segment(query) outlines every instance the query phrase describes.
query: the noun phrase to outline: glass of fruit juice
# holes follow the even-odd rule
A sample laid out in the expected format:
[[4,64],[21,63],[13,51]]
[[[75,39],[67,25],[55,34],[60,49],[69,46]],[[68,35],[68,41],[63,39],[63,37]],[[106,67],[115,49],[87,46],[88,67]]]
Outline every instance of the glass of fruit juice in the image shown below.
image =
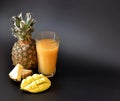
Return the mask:
[[43,31],[45,32],[41,32],[36,35],[36,46],[38,61],[38,72],[43,74],[48,77],[53,77],[55,75],[56,71],[57,56],[58,54],[59,44],[60,40],[59,35],[54,32],[48,31]]

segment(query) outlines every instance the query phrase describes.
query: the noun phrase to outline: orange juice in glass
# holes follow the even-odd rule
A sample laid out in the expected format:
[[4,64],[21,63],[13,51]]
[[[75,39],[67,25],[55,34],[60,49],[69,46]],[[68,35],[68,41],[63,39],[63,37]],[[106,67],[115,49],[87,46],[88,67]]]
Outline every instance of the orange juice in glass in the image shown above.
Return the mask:
[[57,55],[58,55],[59,43],[60,39],[59,41],[59,35],[54,32],[47,31],[45,32],[39,32],[41,33],[37,34],[36,39],[36,47],[37,51],[38,63],[38,72],[43,74],[48,77],[53,77],[55,75],[56,71]]

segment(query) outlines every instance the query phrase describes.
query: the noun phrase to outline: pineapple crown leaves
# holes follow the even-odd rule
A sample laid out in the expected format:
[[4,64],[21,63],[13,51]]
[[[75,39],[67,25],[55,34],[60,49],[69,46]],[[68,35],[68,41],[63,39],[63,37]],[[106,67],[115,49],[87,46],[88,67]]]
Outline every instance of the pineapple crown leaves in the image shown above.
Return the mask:
[[11,28],[13,36],[17,38],[19,39],[17,40],[30,40],[31,38],[31,33],[34,31],[33,26],[35,22],[35,20],[31,17],[31,13],[26,13],[25,18],[25,20],[23,19],[22,14],[21,12],[18,16],[14,16],[12,17],[13,23],[13,28]]

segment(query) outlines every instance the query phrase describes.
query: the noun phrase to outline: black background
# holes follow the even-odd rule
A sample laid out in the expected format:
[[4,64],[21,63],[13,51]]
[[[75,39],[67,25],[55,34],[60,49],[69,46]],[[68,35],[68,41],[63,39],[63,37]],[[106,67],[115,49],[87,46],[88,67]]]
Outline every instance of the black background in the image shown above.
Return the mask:
[[[0,3],[0,64],[0,98],[5,101],[119,101],[120,99],[120,1],[118,0],[1,0]],[[13,67],[11,59],[11,50],[12,46],[16,40],[12,35],[10,29],[12,26],[11,16],[17,15],[21,12],[25,13],[27,12],[31,12],[33,17],[37,20],[34,26],[35,30],[33,33],[33,39],[35,35],[41,31],[47,30],[54,31],[60,34],[61,39],[57,67],[57,72],[55,77],[51,78],[52,85],[50,89],[44,92],[36,94],[33,94],[21,91],[19,88],[19,83],[12,82],[9,78],[8,74]]]

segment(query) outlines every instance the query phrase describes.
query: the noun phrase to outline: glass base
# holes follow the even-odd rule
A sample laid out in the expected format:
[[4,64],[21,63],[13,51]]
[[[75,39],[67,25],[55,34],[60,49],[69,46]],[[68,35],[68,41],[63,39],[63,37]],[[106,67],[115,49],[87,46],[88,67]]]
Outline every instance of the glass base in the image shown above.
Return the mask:
[[48,78],[49,78],[53,77],[56,73],[56,69],[51,73],[47,74],[39,70],[39,67],[38,69],[38,73],[40,73],[47,77]]
[[53,77],[55,74],[56,73],[46,74],[45,74],[41,72],[38,72],[49,78]]
[[55,74],[56,73],[46,74],[41,73],[44,75],[49,78],[53,77]]

